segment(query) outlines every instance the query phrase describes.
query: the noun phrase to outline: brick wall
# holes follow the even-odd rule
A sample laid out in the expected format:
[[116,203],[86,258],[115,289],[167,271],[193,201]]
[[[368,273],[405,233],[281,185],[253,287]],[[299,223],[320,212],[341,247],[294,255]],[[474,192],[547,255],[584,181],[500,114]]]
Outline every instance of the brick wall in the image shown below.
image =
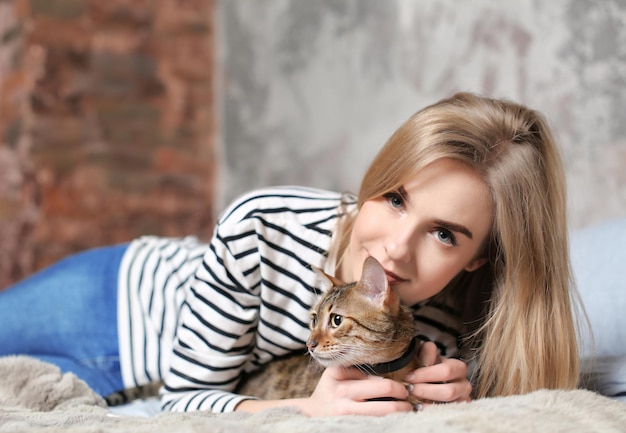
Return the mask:
[[213,0],[0,0],[0,255],[0,288],[73,252],[95,246],[127,241],[144,233],[172,236],[195,234],[207,239],[213,226],[213,200],[215,176],[213,70],[214,55]]

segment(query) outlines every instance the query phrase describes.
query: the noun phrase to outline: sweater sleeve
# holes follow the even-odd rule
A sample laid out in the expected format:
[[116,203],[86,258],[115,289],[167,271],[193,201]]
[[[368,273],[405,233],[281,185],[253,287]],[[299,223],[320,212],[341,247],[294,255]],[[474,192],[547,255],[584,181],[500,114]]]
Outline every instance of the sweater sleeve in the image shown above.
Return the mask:
[[232,412],[239,402],[246,398],[232,393],[251,354],[258,323],[260,300],[260,290],[254,271],[258,266],[260,258],[255,243],[256,236],[253,224],[250,220],[231,222],[227,220],[218,225],[210,245],[192,283],[181,311],[171,358],[170,371],[165,375],[162,396],[163,410],[178,411],[207,410],[214,412]]
[[243,372],[253,370],[277,357],[304,349],[309,330],[309,312],[319,296],[318,278],[310,265],[322,268],[329,262],[327,256],[333,231],[342,206],[342,195],[317,190],[286,188],[274,188],[243,195],[223,212],[209,246],[188,288],[178,316],[178,323],[169,360],[169,369],[164,375],[162,402],[163,410],[180,411],[204,410],[216,412],[228,412],[234,410],[238,403],[247,398],[233,393]]

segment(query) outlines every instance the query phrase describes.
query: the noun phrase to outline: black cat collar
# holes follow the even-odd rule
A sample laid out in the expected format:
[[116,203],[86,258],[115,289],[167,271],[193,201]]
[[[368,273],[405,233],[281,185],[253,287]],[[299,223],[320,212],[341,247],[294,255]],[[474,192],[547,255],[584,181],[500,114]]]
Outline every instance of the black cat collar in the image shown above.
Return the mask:
[[372,374],[380,375],[387,374],[400,370],[410,364],[417,354],[417,338],[414,338],[402,356],[392,361],[373,364],[362,364],[355,367],[360,370]]

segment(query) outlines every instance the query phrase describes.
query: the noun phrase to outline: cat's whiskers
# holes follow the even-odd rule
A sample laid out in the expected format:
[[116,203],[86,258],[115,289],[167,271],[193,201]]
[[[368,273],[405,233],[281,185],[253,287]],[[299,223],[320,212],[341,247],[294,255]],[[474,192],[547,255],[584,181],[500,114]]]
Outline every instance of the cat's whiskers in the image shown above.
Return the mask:
[[373,368],[370,366],[366,364],[359,364],[354,366],[356,369],[367,375],[377,375]]

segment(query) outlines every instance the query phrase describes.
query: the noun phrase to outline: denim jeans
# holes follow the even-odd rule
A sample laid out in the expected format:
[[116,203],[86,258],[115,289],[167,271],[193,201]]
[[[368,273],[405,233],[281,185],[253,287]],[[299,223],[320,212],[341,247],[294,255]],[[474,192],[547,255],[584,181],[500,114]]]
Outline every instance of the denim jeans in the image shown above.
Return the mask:
[[94,249],[71,256],[0,292],[0,355],[27,355],[58,365],[63,372],[72,372],[85,381],[99,394],[105,396],[123,388],[119,359],[117,316],[117,287],[119,264],[128,245],[115,246]]

